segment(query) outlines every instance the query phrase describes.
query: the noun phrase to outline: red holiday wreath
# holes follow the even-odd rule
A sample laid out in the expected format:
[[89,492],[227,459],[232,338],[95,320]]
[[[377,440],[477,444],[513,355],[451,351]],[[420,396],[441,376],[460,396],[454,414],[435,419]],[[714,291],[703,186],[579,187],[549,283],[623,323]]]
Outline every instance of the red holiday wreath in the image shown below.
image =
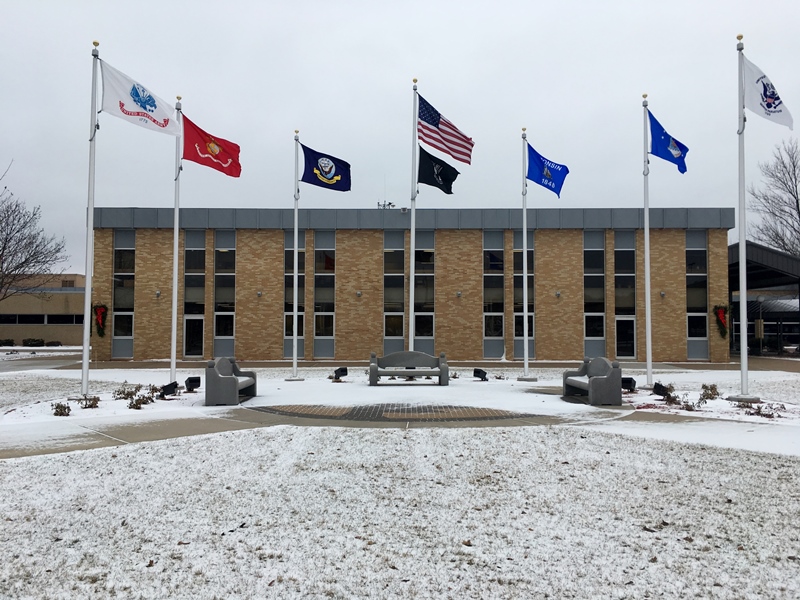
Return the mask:
[[108,312],[107,306],[103,304],[97,304],[93,306],[94,322],[99,337],[104,337],[105,333],[105,329]]
[[715,305],[712,311],[716,318],[716,321],[719,331],[721,337],[724,338],[727,336],[728,328],[727,316],[729,308],[728,305]]

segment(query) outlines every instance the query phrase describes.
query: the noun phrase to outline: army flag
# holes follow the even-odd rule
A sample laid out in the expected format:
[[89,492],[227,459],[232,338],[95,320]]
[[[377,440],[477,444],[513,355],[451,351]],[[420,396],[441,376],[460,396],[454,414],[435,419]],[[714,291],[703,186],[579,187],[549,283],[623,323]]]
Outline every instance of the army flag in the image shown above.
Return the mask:
[[349,191],[351,187],[350,164],[336,157],[318,152],[300,143],[303,149],[305,166],[301,181],[324,188],[339,191]]
[[676,164],[680,173],[685,173],[687,169],[685,162],[686,155],[690,149],[676,139],[669,135],[648,109],[651,134],[651,149],[650,153],[667,161]]
[[144,128],[176,136],[180,135],[180,127],[174,116],[174,107],[153,94],[144,86],[101,60],[100,62],[103,82],[102,111]]
[[432,186],[438,188],[446,194],[452,194],[452,185],[459,173],[455,168],[434,156],[429,153],[420,146],[419,150],[418,183]]
[[554,192],[560,199],[560,192],[569,170],[566,165],[559,164],[551,161],[545,158],[541,155],[528,143],[528,169],[526,178]]
[[743,60],[744,96],[744,106],[756,114],[778,124],[786,126],[793,131],[793,119],[774,86],[768,77],[755,65],[742,55]]
[[183,114],[183,158],[217,170],[231,177],[239,177],[241,173],[241,166],[239,161],[240,147],[234,143],[207,133],[192,122]]

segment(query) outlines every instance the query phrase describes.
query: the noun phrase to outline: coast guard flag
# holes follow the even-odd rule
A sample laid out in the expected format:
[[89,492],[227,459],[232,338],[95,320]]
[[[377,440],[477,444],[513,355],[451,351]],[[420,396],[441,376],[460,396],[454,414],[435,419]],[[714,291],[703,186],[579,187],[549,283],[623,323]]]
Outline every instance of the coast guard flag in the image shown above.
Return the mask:
[[427,152],[420,145],[419,150],[418,183],[429,185],[438,188],[446,194],[452,194],[452,185],[459,173],[455,168]]
[[687,170],[685,162],[685,157],[690,149],[676,139],[671,137],[655,118],[648,109],[651,133],[651,154],[673,163],[676,164],[680,173],[685,173]]
[[144,128],[176,136],[180,135],[180,128],[177,121],[174,117],[174,107],[164,101],[153,94],[145,87],[101,60],[101,67],[103,84],[102,111]]
[[204,131],[183,115],[183,129],[184,135],[183,158],[217,170],[232,177],[239,177],[241,173],[241,166],[239,162],[240,147],[234,143],[211,135]]
[[345,161],[326,154],[320,153],[301,144],[304,154],[305,166],[301,181],[336,191],[349,191],[351,187],[350,164]]
[[756,66],[743,56],[744,100],[744,106],[756,114],[781,125],[785,125],[793,131],[793,118],[782,101],[770,79]]
[[554,192],[560,199],[560,192],[569,170],[566,165],[555,163],[545,158],[541,155],[528,143],[528,169],[526,178]]
[[422,97],[418,93],[419,107],[417,125],[418,138],[431,146],[448,154],[459,161],[471,164],[471,152],[475,142],[455,127],[450,121],[445,118]]

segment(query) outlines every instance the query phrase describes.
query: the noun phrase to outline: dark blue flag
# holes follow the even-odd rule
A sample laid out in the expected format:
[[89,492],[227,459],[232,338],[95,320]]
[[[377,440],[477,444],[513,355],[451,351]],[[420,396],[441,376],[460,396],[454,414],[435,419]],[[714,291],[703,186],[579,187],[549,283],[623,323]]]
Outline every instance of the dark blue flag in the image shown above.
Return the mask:
[[526,178],[556,193],[559,198],[562,186],[569,170],[565,165],[555,163],[543,157],[528,143],[528,170]]
[[301,181],[328,189],[339,191],[349,191],[351,186],[350,163],[326,154],[320,153],[301,144],[304,153],[305,165]]
[[685,162],[685,157],[690,149],[676,139],[670,136],[648,109],[650,123],[651,143],[651,154],[672,163],[676,164],[680,173],[685,173],[687,169]]

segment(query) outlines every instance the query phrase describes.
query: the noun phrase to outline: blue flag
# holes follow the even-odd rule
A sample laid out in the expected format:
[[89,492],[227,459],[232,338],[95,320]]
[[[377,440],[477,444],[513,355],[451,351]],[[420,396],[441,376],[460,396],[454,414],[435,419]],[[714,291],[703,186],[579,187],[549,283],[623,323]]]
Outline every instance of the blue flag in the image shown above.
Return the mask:
[[528,144],[528,169],[526,177],[530,180],[553,191],[560,199],[560,193],[565,179],[569,171],[567,166],[550,161],[542,156]]
[[672,163],[676,164],[680,173],[685,173],[687,169],[685,162],[685,157],[689,150],[685,145],[669,135],[648,109],[650,123],[651,143],[651,154]]
[[350,191],[351,185],[350,164],[342,160],[329,155],[317,152],[301,144],[304,154],[305,166],[301,181],[328,189],[339,191]]

